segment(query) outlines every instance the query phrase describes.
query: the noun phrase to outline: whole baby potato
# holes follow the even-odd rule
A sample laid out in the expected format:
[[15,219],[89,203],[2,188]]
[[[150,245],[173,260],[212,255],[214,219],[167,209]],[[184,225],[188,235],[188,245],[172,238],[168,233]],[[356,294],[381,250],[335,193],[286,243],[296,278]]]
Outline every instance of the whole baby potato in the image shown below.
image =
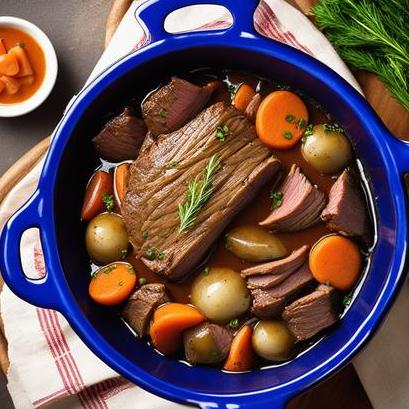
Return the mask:
[[122,217],[114,213],[102,213],[91,220],[87,226],[85,238],[87,251],[92,261],[99,265],[105,264],[123,259],[126,255],[128,250],[129,244],[128,236]]
[[320,172],[325,173],[335,173],[346,167],[353,157],[353,153],[351,145],[347,137],[341,132],[326,130],[324,125],[315,125],[312,130],[312,134],[307,137],[305,142],[302,146],[302,152],[304,159]]
[[245,313],[250,308],[251,298],[245,282],[241,275],[230,268],[214,267],[201,273],[195,280],[192,286],[191,301],[209,320],[220,323],[224,323]]

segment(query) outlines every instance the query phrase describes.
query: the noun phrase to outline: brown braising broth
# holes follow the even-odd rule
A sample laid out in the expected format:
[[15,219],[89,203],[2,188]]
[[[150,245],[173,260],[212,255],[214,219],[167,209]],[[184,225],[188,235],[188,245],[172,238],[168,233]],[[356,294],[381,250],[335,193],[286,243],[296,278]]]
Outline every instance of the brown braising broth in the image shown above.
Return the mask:
[[[321,191],[327,195],[336,178],[323,175],[317,171],[304,160],[298,144],[293,149],[273,152],[282,161],[282,178],[288,173],[291,165],[295,163],[300,165],[304,173],[312,183],[317,185]],[[227,228],[226,233],[234,227],[247,224],[257,224],[271,212],[271,202],[270,193],[272,189],[280,183],[274,179],[263,188],[249,205],[238,214]],[[187,78],[196,83],[206,83],[211,79],[217,78],[235,85],[245,82],[255,87],[263,96],[278,88],[279,85],[247,73],[231,72],[217,73],[205,71],[200,71],[192,74]],[[280,233],[276,234],[283,242],[289,253],[305,244],[312,246],[318,239],[329,233],[324,224],[321,223],[302,231],[287,233]],[[222,266],[229,267],[236,271],[255,265],[241,260],[225,249],[225,239],[223,234],[219,238],[212,251],[211,255],[206,264],[210,266]],[[193,273],[191,277],[182,283],[166,282],[167,287],[173,301],[183,303],[190,303],[191,284],[195,276]],[[132,253],[127,259],[136,269],[138,277],[145,277],[148,282],[160,282],[165,283],[165,281],[146,267],[142,261],[136,259]],[[310,101],[303,98],[308,107],[311,123],[315,124],[328,122],[328,116]],[[211,102],[222,101],[230,103],[230,93],[222,86],[222,92],[218,92]]]

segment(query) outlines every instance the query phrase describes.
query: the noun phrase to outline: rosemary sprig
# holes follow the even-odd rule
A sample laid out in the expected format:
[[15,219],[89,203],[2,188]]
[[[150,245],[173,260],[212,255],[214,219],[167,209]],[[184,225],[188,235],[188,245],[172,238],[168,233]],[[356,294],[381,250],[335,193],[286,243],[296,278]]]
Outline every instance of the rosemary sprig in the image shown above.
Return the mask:
[[214,176],[220,165],[220,159],[218,155],[213,155],[210,159],[205,169],[201,181],[198,174],[188,185],[186,196],[186,201],[178,206],[180,223],[179,231],[182,232],[187,230],[193,226],[197,218],[199,212],[209,199],[214,190],[213,183]]
[[407,0],[390,0],[386,1],[372,0],[318,0],[317,4],[312,10],[319,28],[322,29],[344,60],[356,69],[368,70],[378,75],[388,88],[393,96],[409,111],[409,38],[407,31],[409,24],[409,9]]

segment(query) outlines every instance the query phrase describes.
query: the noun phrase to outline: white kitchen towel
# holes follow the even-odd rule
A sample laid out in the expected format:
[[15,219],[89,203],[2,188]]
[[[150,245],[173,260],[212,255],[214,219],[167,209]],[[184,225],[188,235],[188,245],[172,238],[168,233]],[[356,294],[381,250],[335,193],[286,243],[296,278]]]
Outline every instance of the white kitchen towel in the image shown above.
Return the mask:
[[[10,365],[8,376],[8,387],[17,409],[39,408],[43,407],[65,409],[84,408],[88,409],[101,408],[124,409],[137,407],[141,409],[154,409],[181,408],[185,406],[163,400],[144,391],[118,375],[95,356],[75,334],[61,315],[54,311],[34,307],[16,297],[5,285],[1,295],[1,309],[8,346]],[[408,409],[409,395],[409,373],[404,371],[409,365],[409,357],[405,348],[409,330],[408,314],[409,294],[402,294],[388,321],[366,353],[362,354],[357,362],[357,368],[376,409]],[[300,49],[327,64],[359,90],[359,86],[350,72],[326,39],[305,16],[283,0],[266,0],[261,2],[255,14],[255,26],[261,34]],[[149,37],[137,23],[134,16],[139,1],[133,3],[120,25],[111,42],[94,69],[88,82],[111,63],[132,50],[146,45]],[[177,14],[168,24],[174,29],[210,28],[225,26],[230,15],[210,8],[206,11],[190,9]],[[11,214],[21,206],[35,189],[42,167],[42,160],[22,181],[18,183],[3,202],[0,209],[0,230]],[[38,235],[32,232],[24,238],[21,250],[23,264],[29,276],[40,276],[44,274],[44,267]],[[390,365],[383,364],[386,358],[390,359]],[[400,370],[395,373],[393,362]],[[394,393],[395,387],[399,392],[399,398]],[[379,375],[374,376],[374,371],[379,371]]]

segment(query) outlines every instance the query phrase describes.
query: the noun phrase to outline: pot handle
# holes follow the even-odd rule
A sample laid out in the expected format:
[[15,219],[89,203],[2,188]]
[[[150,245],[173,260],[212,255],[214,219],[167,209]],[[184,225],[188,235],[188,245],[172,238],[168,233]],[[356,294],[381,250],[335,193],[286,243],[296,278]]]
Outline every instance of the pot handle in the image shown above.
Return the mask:
[[[176,10],[187,6],[204,4],[209,5],[219,5],[224,7],[229,10],[233,17],[233,23],[231,27],[214,30],[208,32],[209,35],[218,34],[222,32],[226,34],[236,35],[244,32],[248,34],[257,35],[253,23],[253,14],[259,2],[258,0],[148,0],[136,9],[135,16],[145,29],[145,33],[147,34],[152,42],[166,39],[173,35],[164,30],[164,22],[168,14]],[[196,32],[189,32],[188,36],[194,36]]]
[[[58,297],[55,283],[50,274],[46,274],[44,278],[36,279],[28,278],[24,273],[21,262],[20,243],[23,233],[30,228],[38,228],[40,231],[41,242],[44,250],[47,249],[44,224],[42,214],[44,214],[43,203],[41,196],[37,190],[29,200],[16,214],[12,216],[4,227],[0,239],[0,270],[5,282],[14,293],[26,301],[40,307],[46,308],[59,309],[60,302]],[[46,267],[52,269],[51,265]]]

